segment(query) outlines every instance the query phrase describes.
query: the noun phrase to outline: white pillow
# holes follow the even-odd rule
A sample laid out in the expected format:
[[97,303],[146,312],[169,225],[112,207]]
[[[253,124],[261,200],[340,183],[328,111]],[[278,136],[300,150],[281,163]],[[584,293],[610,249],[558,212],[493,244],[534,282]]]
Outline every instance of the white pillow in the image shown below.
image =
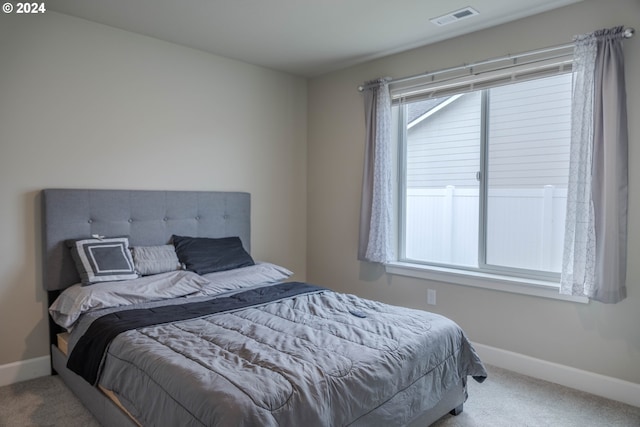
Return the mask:
[[203,277],[189,271],[182,270],[147,276],[133,280],[98,283],[88,287],[77,284],[65,289],[49,308],[52,319],[59,325],[70,330],[81,315],[86,312],[99,309],[136,304],[173,298],[212,295],[228,291],[261,285],[271,284],[284,281],[294,273],[283,267],[269,263],[258,263],[252,266],[207,274]]
[[49,312],[56,323],[65,328],[70,329],[82,314],[91,310],[142,303],[152,301],[181,297],[191,295],[200,295],[204,287],[208,284],[208,280],[192,272],[184,271],[177,271],[144,277],[133,280],[97,283],[91,286],[74,285],[64,290],[49,308]]
[[281,266],[265,262],[257,262],[255,265],[228,270],[205,274],[203,276],[210,282],[203,289],[206,295],[211,295],[223,292],[265,284],[271,284],[281,282],[289,278],[293,272]]

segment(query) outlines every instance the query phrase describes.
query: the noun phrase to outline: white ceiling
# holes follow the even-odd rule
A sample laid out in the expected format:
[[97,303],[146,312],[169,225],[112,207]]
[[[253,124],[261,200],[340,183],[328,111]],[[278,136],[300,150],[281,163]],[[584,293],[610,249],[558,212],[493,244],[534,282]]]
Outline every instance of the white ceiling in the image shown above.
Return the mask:
[[[372,59],[468,33],[570,4],[580,0],[135,0],[57,0],[46,3],[48,9],[223,56],[301,76],[312,77]],[[439,28],[428,20],[468,6],[474,7],[480,14]]]

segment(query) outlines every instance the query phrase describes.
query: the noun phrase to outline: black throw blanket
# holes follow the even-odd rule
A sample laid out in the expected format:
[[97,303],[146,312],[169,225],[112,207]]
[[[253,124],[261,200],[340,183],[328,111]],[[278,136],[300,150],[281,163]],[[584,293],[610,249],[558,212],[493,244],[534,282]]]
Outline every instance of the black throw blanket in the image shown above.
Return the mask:
[[105,315],[96,319],[78,341],[71,353],[67,363],[67,367],[93,385],[96,384],[103,356],[109,344],[118,334],[130,330],[148,326],[201,317],[207,315],[254,306],[303,294],[318,292],[327,289],[310,284],[298,282],[288,282],[270,286],[257,288],[238,293],[227,297],[215,298],[205,301],[143,309],[136,309],[126,310]]

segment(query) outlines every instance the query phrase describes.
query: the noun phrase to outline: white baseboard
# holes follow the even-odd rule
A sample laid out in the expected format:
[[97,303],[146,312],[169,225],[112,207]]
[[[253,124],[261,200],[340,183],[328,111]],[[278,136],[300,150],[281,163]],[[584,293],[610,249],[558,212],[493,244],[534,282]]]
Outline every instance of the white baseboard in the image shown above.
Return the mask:
[[630,382],[550,362],[524,355],[477,343],[472,343],[484,363],[525,375],[582,391],[635,406],[640,408],[640,384]]
[[50,355],[41,357],[0,365],[0,386],[3,386],[44,376],[51,375]]

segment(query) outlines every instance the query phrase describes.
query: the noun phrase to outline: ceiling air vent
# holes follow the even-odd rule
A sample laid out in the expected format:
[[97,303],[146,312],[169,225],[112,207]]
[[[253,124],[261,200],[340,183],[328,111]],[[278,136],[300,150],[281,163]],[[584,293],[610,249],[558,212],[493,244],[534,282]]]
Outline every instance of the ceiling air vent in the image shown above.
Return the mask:
[[466,18],[479,14],[480,13],[471,7],[467,7],[462,9],[452,12],[442,16],[430,19],[431,22],[439,26],[446,25],[457,21]]

